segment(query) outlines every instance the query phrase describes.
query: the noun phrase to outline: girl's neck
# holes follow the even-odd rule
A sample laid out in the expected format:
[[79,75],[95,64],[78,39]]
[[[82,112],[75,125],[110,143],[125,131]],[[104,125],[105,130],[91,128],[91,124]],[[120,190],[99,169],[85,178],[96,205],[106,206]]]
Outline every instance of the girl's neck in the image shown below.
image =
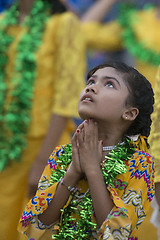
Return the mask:
[[113,146],[117,144],[118,143],[122,142],[123,136],[121,129],[117,128],[113,128],[109,127],[108,128],[104,127],[99,127],[98,132],[99,130],[99,140],[103,140],[103,146]]

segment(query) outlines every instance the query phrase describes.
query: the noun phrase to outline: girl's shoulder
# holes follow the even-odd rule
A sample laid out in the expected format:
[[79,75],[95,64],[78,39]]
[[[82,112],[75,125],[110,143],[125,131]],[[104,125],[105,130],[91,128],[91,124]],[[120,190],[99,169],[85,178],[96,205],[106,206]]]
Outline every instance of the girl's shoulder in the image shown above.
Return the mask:
[[136,150],[131,158],[127,161],[128,171],[130,173],[130,177],[132,177],[136,175],[139,178],[143,175],[147,176],[147,179],[150,176],[154,177],[155,167],[155,165],[152,156],[148,153],[140,150]]
[[148,153],[144,151],[140,150],[138,150],[136,149],[131,158],[128,162],[128,165],[132,165],[134,162],[136,166],[143,165],[145,163],[150,165],[154,165],[154,162],[152,156]]
[[132,157],[132,159],[134,159],[139,162],[140,161],[141,162],[142,161],[146,161],[153,162],[153,158],[152,157],[149,153],[142,150],[136,149]]
[[143,157],[147,157],[148,159],[148,157],[152,158],[152,156],[147,152],[140,149],[137,149],[136,147],[134,154],[135,157],[142,156]]

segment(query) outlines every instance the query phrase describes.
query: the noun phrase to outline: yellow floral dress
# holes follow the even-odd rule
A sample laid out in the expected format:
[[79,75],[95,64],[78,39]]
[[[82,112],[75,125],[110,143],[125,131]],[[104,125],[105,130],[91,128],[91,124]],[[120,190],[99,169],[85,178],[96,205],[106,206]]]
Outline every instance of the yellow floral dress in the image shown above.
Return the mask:
[[[26,193],[28,173],[32,163],[33,163],[40,148],[48,128],[51,115],[54,113],[58,115],[65,116],[69,118],[67,126],[60,141],[60,144],[70,143],[71,134],[74,129],[74,125],[72,121],[72,117],[78,117],[77,107],[78,103],[78,98],[81,91],[85,86],[84,76],[85,72],[85,43],[79,22],[75,15],[69,12],[67,13],[53,15],[47,20],[43,36],[41,45],[36,53],[37,65],[37,78],[35,79],[34,94],[32,105],[31,118],[31,122],[28,133],[27,140],[27,146],[23,153],[22,158],[20,162],[11,162],[4,171],[0,173],[0,191],[1,195],[0,200],[0,239],[7,240],[15,240],[19,239],[18,236],[17,226],[22,210]],[[6,69],[7,78],[6,80],[8,89],[7,94],[7,101],[11,101],[10,90],[12,86],[10,80],[13,73],[14,62],[16,55],[16,46],[26,30],[24,26],[20,25],[13,25],[8,28],[8,34],[14,36],[14,40],[8,50],[8,62]]]
[[[132,240],[137,240],[136,235],[138,227],[143,221],[147,213],[150,206],[150,203],[154,195],[154,163],[151,156],[147,153],[138,149],[136,149],[131,158],[126,161],[127,170],[126,173],[117,175],[117,180],[113,187],[108,184],[107,188],[114,203],[114,206],[110,213],[99,229],[90,232],[90,239],[107,239],[111,240],[115,239]],[[37,217],[40,214],[47,208],[55,193],[56,189],[58,183],[51,184],[50,177],[52,172],[53,174],[60,167],[57,161],[59,157],[63,157],[63,152],[64,154],[66,145],[63,146],[58,146],[53,152],[48,160],[48,164],[45,169],[40,180],[38,190],[35,196],[27,204],[19,223],[18,230],[28,236],[28,239],[33,240],[51,240],[53,233],[56,234],[61,225],[61,221],[54,224],[49,228],[42,226]],[[80,180],[77,186],[77,199],[82,199],[88,189],[88,184],[86,180]],[[94,212],[91,218],[94,223],[96,222]],[[75,231],[76,226],[73,221],[71,224]],[[66,208],[70,203],[71,196],[70,198],[64,208]]]

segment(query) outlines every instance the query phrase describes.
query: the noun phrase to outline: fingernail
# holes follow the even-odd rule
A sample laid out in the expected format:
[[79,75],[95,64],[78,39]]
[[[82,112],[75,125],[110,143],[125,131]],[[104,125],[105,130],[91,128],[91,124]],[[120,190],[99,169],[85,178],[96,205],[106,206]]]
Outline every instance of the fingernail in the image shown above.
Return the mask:
[[88,120],[85,120],[85,123],[88,123]]
[[101,142],[103,145],[103,140]]
[[81,132],[79,131],[81,130],[77,129],[77,133]]

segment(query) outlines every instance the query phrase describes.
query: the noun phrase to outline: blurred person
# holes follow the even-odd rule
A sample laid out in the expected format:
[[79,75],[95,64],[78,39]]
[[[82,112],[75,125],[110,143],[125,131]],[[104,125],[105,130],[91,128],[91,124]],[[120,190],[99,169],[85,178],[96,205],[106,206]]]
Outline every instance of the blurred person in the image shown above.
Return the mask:
[[[1,194],[0,203],[0,239],[7,240],[18,240],[17,225],[26,196],[27,190],[30,197],[33,195],[37,187],[38,181],[41,174],[46,163],[46,160],[56,145],[70,142],[71,134],[75,127],[71,117],[78,117],[77,106],[79,93],[84,88],[85,58],[85,43],[78,19],[73,13],[67,12],[63,4],[57,0],[21,0],[15,2],[10,8],[1,15],[0,26],[0,122],[0,190]],[[77,73],[72,73],[74,68]]]

